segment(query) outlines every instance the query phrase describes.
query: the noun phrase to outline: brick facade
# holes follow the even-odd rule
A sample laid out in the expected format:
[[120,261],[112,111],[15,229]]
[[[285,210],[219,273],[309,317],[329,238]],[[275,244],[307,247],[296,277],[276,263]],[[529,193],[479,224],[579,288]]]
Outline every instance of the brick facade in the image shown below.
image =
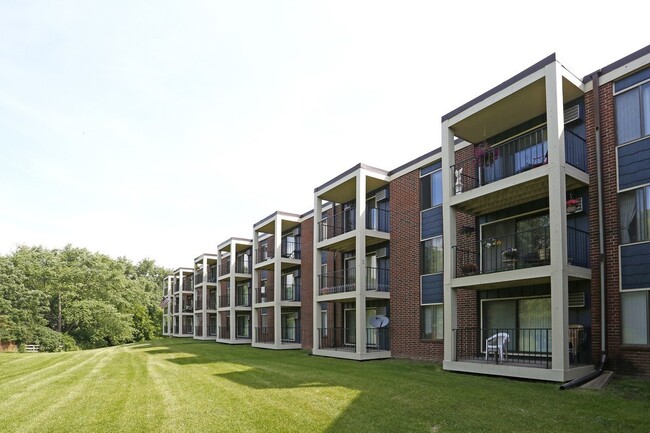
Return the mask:
[[301,341],[303,349],[313,349],[313,248],[314,218],[311,217],[304,220],[301,224],[301,289],[300,296],[301,304],[300,313],[301,335]]

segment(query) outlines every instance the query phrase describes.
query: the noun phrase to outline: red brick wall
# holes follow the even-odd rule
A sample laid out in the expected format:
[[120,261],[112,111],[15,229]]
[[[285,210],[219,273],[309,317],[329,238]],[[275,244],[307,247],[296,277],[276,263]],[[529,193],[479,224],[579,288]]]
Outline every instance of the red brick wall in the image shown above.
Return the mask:
[[[622,346],[621,323],[621,310],[619,286],[619,216],[616,172],[616,145],[613,82],[600,86],[601,145],[602,155],[604,218],[605,268],[606,345],[608,360],[607,369],[613,369],[618,373],[639,376],[650,376],[650,348],[646,347]],[[601,316],[599,254],[599,233],[597,204],[596,141],[594,129],[593,93],[588,93],[585,97],[586,124],[588,151],[588,168],[590,175],[589,204],[592,210],[589,215],[591,252],[590,257],[592,273],[591,304],[592,328],[592,360],[598,362],[601,350]]]
[[420,220],[419,197],[419,170],[415,170],[390,182],[391,230],[390,255],[391,259],[391,297],[390,301],[391,353],[395,358],[410,358],[440,361],[443,357],[443,341],[420,340]]
[[314,221],[313,217],[305,220],[301,224],[301,294],[300,322],[301,324],[301,340],[303,349],[313,349],[313,249],[313,239]]

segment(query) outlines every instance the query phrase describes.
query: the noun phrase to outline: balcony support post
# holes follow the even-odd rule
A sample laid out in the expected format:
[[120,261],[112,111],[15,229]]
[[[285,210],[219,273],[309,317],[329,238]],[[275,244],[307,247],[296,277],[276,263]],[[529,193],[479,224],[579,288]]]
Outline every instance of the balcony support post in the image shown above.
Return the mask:
[[455,258],[452,252],[452,246],[457,244],[456,239],[456,210],[449,205],[454,185],[451,167],[455,164],[455,152],[454,133],[449,127],[449,121],[445,120],[442,124],[442,158],[444,162],[442,166],[443,216],[443,251],[444,255],[443,266],[443,309],[444,331],[444,362],[450,362],[456,360],[455,348],[452,331],[458,327],[457,318],[457,292],[452,287],[451,282],[456,270]]
[[319,240],[320,226],[319,222],[322,218],[322,199],[316,194],[314,200],[313,227],[313,236],[312,285],[312,321],[313,325],[312,334],[312,349],[320,349],[320,335],[319,331],[322,326],[320,306],[317,300],[320,286],[319,281],[319,275],[321,271],[321,251],[318,247]]
[[566,181],[564,127],[564,115],[561,66],[557,61],[545,66],[546,90],[546,100],[548,143],[548,152],[549,218],[551,246],[551,280],[552,364],[552,370],[569,371],[568,324],[568,291],[567,246],[566,194]]
[[366,297],[366,194],[366,174],[365,170],[361,169],[356,179],[356,200],[355,211],[356,227],[355,246],[356,268],[355,272],[356,296],[356,318],[356,354],[361,355],[367,353],[367,336]]
[[231,239],[230,246],[230,265],[229,274],[230,300],[229,306],[230,310],[230,320],[229,325],[230,329],[230,333],[229,337],[230,341],[235,341],[237,332],[236,323],[236,302],[237,288],[235,274],[236,274],[237,258],[237,253],[235,241]]
[[273,285],[273,298],[274,320],[274,345],[280,346],[281,342],[281,298],[282,290],[281,283],[282,269],[281,265],[282,255],[282,218],[279,213],[276,217],[274,228],[274,252]]

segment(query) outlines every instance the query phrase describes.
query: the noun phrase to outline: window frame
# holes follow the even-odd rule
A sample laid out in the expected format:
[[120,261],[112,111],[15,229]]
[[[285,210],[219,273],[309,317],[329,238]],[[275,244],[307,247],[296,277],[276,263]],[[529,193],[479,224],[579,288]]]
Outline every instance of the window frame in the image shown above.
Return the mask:
[[[420,340],[429,341],[440,341],[444,339],[444,303],[430,303],[426,304],[421,304],[420,307]],[[425,325],[424,318],[424,310],[430,308],[431,308],[433,312],[432,321],[431,337],[427,338],[425,333],[424,326]],[[439,307],[440,313],[442,316],[442,329],[438,330],[436,328],[436,311]],[[440,337],[436,337],[436,335],[440,335]]]

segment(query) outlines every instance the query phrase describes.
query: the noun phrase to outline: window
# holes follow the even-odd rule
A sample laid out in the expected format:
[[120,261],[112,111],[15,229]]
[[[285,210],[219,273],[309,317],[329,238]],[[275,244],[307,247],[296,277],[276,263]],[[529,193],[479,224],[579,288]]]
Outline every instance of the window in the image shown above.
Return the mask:
[[421,210],[428,209],[442,204],[442,170],[438,170],[420,178]]
[[482,305],[483,328],[486,338],[498,332],[505,332],[510,334],[509,352],[551,353],[551,297],[541,297],[539,298],[516,298],[484,301]]
[[650,135],[650,83],[645,83],[617,95],[615,99],[617,143],[623,144],[645,136]]
[[237,331],[236,338],[250,338],[250,316],[247,314],[243,315],[236,315],[236,327],[237,325],[236,333]]
[[621,293],[622,320],[622,330],[623,344],[629,344],[646,345],[650,344],[649,324],[650,318],[649,291],[636,291]]
[[422,243],[422,273],[423,275],[443,272],[443,247],[442,236],[438,236],[424,241]]
[[426,305],[421,307],[421,319],[420,323],[421,333],[421,338],[429,340],[434,339],[443,339],[443,304],[436,304],[434,305]]
[[622,244],[650,240],[650,186],[645,187],[621,193],[619,197],[620,237]]
[[321,322],[322,336],[325,337],[328,335],[327,324],[327,310],[321,310]]

